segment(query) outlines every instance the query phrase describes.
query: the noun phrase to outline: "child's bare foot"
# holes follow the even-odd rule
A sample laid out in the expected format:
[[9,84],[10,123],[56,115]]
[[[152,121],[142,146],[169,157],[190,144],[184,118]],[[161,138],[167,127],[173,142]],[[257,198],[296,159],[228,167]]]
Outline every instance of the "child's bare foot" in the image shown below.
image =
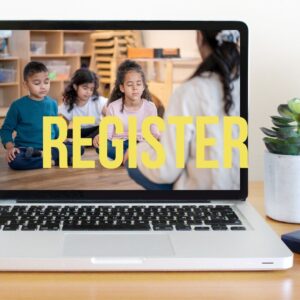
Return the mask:
[[42,155],[42,151],[34,149],[33,147],[27,147],[26,150],[25,154],[25,158],[30,159],[28,158],[35,157],[41,157]]

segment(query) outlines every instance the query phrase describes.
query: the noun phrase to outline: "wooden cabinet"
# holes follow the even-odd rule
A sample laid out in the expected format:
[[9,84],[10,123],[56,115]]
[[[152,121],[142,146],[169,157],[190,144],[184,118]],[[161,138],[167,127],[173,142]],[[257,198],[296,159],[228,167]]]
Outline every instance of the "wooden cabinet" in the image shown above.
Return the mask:
[[[49,73],[51,80],[51,86],[49,96],[57,100],[59,105],[62,101],[62,93],[71,76],[76,70],[82,66],[90,67],[91,59],[91,51],[92,53],[90,38],[91,31],[79,30],[81,31],[71,30],[15,30],[12,35],[10,43],[10,48],[11,54],[20,58],[20,67],[22,71],[25,65],[30,61],[39,61],[44,63],[49,69]],[[26,95],[27,91],[20,85],[19,87],[21,95]]]
[[[20,65],[18,57],[0,57],[0,119],[4,118],[10,105],[12,101],[20,97]],[[1,124],[1,119],[0,122]]]

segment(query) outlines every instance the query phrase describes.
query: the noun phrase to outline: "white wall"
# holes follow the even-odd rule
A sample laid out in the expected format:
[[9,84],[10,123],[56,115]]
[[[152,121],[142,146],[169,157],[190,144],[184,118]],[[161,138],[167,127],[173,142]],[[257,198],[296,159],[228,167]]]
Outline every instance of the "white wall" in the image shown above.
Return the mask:
[[188,30],[181,31],[179,30],[159,30],[159,37],[156,30],[143,30],[143,38],[145,45],[150,45],[155,48],[180,48],[180,53],[182,57],[200,57],[198,48],[196,42],[196,31]]
[[[143,30],[142,34],[144,45],[145,47],[156,48],[180,48],[180,56],[183,58],[195,58],[199,60],[185,64],[173,64],[173,91],[183,82],[190,78],[195,70],[201,59],[200,55],[196,41],[196,30],[159,30],[161,31],[153,30]],[[163,74],[164,68],[161,68],[161,74]],[[147,79],[149,79],[149,74],[147,74]]]
[[250,101],[249,106],[249,137],[250,179],[254,180],[263,179],[263,157],[264,147],[259,127],[270,125],[269,115],[275,114],[277,105],[288,100],[293,97],[300,96],[300,24],[299,20],[300,0],[222,0],[180,0],[120,1],[113,0],[105,1],[81,1],[83,0],[42,2],[34,0],[19,1],[13,0],[7,1],[3,0],[0,7],[0,19],[83,19],[96,20],[113,19],[152,20],[156,19],[175,20],[241,20],[247,23],[250,31],[249,90]]

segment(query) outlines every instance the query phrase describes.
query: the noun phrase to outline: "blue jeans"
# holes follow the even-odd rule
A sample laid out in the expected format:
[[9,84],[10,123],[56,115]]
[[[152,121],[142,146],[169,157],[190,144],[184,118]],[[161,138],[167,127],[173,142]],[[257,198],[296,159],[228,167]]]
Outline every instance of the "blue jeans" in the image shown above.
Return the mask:
[[137,168],[129,168],[128,165],[128,161],[126,161],[125,166],[127,170],[129,177],[135,181],[136,183],[140,185],[147,190],[172,190],[173,188],[173,184],[161,184],[155,183],[151,181],[141,173],[141,171]]
[[[112,146],[112,142],[111,140],[107,140],[107,155],[109,158],[114,160],[116,156],[116,153],[115,148],[116,147]],[[128,147],[128,140],[124,140],[123,143],[123,154],[127,151]],[[99,153],[99,148],[96,148],[96,152]]]
[[[26,151],[25,147],[19,147],[20,153],[16,153],[16,156],[14,160],[7,164],[13,169],[16,170],[26,170],[39,169],[43,168],[43,159],[41,156],[37,157],[28,157],[28,159],[25,155]],[[68,165],[72,165],[72,158],[73,154],[72,147],[72,143],[68,142],[65,143],[65,144],[67,148],[67,155]],[[57,167],[59,160],[59,153],[58,149],[52,147],[51,151],[52,157],[52,159]],[[81,154],[83,154],[84,150],[83,146],[81,149]],[[34,149],[37,150],[42,150],[40,149]]]

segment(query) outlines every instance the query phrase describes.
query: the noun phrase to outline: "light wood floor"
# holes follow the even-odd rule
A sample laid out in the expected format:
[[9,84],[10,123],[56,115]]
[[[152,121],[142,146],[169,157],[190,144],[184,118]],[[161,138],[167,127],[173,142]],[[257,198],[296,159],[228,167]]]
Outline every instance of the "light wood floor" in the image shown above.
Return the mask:
[[5,160],[5,151],[1,144],[0,157],[0,190],[53,190],[51,189],[60,190],[134,190],[138,189],[141,190],[142,188],[130,179],[125,168],[121,167],[113,170],[103,168],[99,163],[98,156],[93,148],[87,148],[83,157],[83,158],[96,161],[96,169],[72,169],[74,168],[62,169],[55,167],[50,169],[46,169],[22,171],[11,170]]

